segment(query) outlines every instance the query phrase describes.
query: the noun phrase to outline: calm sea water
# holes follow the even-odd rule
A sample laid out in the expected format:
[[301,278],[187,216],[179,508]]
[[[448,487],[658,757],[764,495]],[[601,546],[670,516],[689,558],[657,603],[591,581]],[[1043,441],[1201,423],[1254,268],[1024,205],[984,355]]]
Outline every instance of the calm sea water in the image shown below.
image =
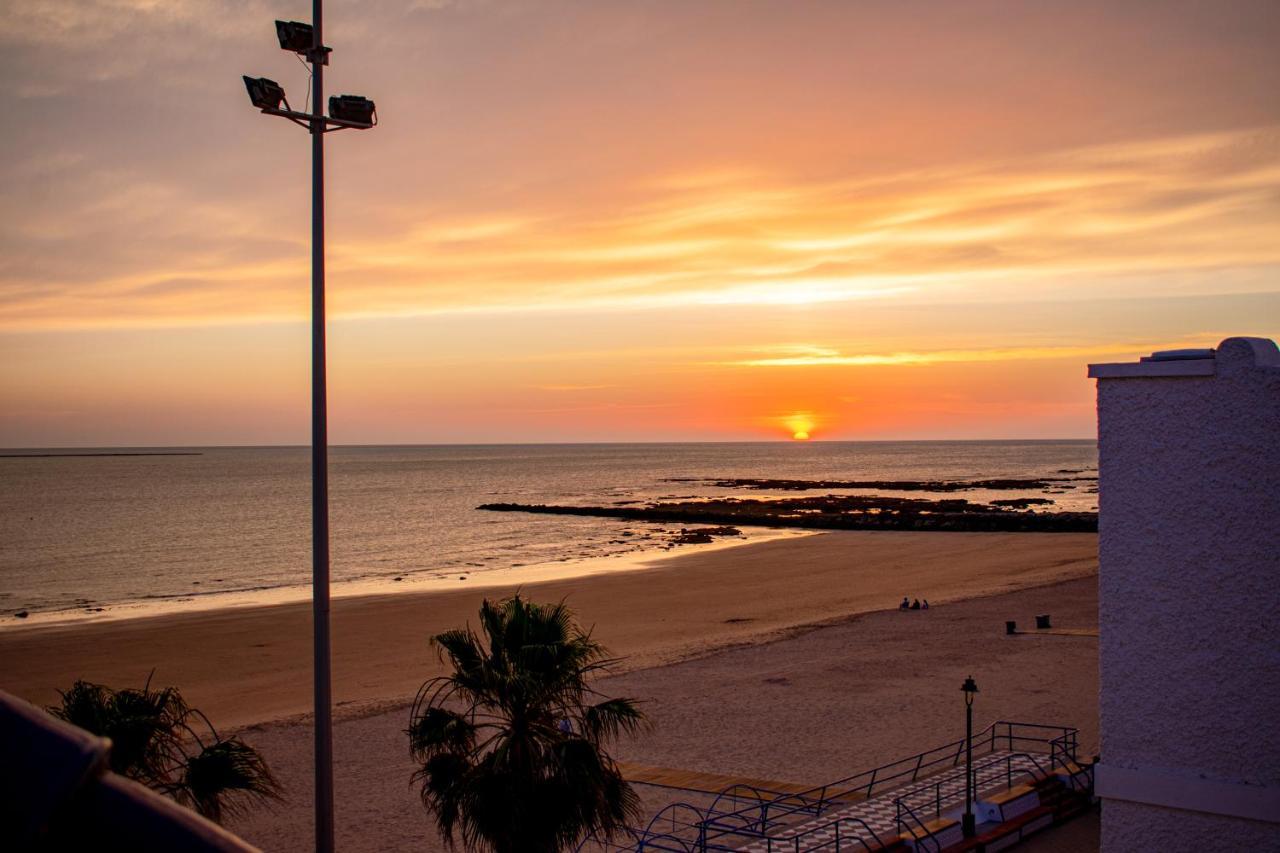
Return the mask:
[[[663,540],[621,535],[638,525],[618,520],[480,512],[474,508],[484,502],[602,503],[734,493],[728,490],[666,479],[681,477],[735,477],[879,479],[946,479],[1044,476],[1066,468],[1096,472],[1096,447],[1093,441],[922,442],[599,445],[340,447],[331,451],[333,577],[338,594],[343,583],[382,578],[461,575],[659,547]],[[200,455],[55,458],[0,458],[0,616],[12,625],[15,611],[72,613],[144,602],[184,601],[220,593],[297,587],[308,582],[310,567],[309,451],[305,448],[191,448]],[[1095,509],[1097,496],[1080,489],[1052,496],[1063,509]],[[951,496],[977,500],[1021,494],[968,492]]]

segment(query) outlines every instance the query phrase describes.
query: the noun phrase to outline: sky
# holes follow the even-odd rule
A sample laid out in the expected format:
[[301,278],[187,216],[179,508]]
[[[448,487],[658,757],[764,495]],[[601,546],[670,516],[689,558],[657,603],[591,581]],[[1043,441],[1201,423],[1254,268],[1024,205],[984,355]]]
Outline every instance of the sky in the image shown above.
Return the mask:
[[[790,440],[797,431],[828,440],[1093,437],[1095,391],[1084,366],[1280,328],[1280,4],[1262,2],[875,2],[796,0],[331,0],[326,4],[327,92],[365,94],[378,102],[379,127],[326,136],[331,439],[335,443]],[[300,108],[308,70],[276,43],[272,19],[310,20],[310,2],[237,0],[0,0],[0,71],[9,104],[0,144],[0,447],[304,444],[309,440],[310,159],[306,131],[250,107],[239,75],[275,78]]]

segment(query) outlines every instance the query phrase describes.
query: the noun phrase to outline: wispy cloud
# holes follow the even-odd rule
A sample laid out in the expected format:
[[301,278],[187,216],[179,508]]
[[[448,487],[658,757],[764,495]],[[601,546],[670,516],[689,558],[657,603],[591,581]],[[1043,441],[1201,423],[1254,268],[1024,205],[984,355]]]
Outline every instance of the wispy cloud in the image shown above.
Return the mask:
[[[779,354],[715,363],[722,366],[779,368],[794,367],[868,366],[902,366],[947,363],[1002,362],[1019,360],[1078,359],[1111,356],[1131,356],[1153,349],[1151,342],[1047,346],[1024,346],[989,348],[847,354],[833,348],[805,345],[785,346],[771,348]],[[1196,336],[1193,342],[1203,344],[1204,336]]]
[[[736,305],[780,306],[863,300],[1063,297],[1115,273],[1280,267],[1280,129],[1267,129],[1075,149],[1035,158],[853,181],[789,181],[778,175],[709,173],[704,181],[687,175],[623,186],[612,203],[580,206],[551,197],[457,218],[446,211],[401,214],[408,222],[356,237],[340,235],[330,247],[331,302],[336,316],[384,316],[484,311],[557,310]],[[295,318],[305,312],[306,241],[265,218],[273,213],[216,201],[190,203],[172,186],[154,179],[98,197],[77,212],[28,218],[17,229],[23,238],[0,269],[0,327],[125,325]],[[73,154],[58,154],[21,163],[28,172],[81,164]],[[149,233],[147,244],[111,240],[119,226]],[[69,250],[94,234],[100,235],[93,254]]]

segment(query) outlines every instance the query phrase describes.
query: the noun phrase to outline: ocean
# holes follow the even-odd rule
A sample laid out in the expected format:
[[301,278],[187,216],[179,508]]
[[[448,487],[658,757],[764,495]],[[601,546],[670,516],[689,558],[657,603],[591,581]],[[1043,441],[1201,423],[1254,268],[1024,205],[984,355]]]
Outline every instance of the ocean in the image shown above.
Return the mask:
[[[333,594],[367,588],[370,582],[483,582],[486,572],[500,571],[513,582],[547,564],[575,565],[663,548],[667,540],[654,531],[679,525],[648,525],[612,519],[476,511],[477,504],[492,502],[599,504],[709,496],[771,497],[767,492],[728,489],[674,478],[744,478],[936,480],[1051,476],[1065,470],[1096,474],[1095,441],[735,443],[333,447],[330,453]],[[151,612],[294,593],[304,596],[310,576],[310,452],[304,447],[155,449],[195,455],[0,457],[0,626],[13,627],[47,620]],[[1096,495],[1084,487],[1049,494],[1057,510],[1096,510]],[[978,501],[1041,493],[969,491],[944,495]],[[878,492],[915,497],[942,497],[925,492]]]

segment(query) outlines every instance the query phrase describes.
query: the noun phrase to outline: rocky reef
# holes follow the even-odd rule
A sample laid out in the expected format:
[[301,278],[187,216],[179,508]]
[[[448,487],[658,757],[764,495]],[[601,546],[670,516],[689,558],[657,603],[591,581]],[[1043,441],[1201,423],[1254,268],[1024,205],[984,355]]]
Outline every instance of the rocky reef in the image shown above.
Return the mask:
[[[739,526],[744,525],[822,529],[871,530],[1053,532],[1090,532],[1098,530],[1096,512],[1041,512],[1022,508],[1044,503],[1042,499],[1014,499],[986,504],[960,499],[935,500],[878,496],[827,495],[773,500],[726,498],[692,501],[656,502],[641,506],[586,506],[504,503],[483,504],[477,509],[489,511],[593,516],[668,523]],[[687,533],[711,535],[704,530]]]
[[[977,490],[1039,490],[1059,488],[1065,483],[1076,481],[1094,481],[1097,477],[1089,476],[1023,479],[989,479],[942,481],[920,480],[815,480],[760,478],[668,478],[665,482],[696,483],[709,486],[767,491],[802,491],[840,489],[873,489],[899,491],[951,492]],[[1062,474],[1077,474],[1081,471],[1063,469]]]

